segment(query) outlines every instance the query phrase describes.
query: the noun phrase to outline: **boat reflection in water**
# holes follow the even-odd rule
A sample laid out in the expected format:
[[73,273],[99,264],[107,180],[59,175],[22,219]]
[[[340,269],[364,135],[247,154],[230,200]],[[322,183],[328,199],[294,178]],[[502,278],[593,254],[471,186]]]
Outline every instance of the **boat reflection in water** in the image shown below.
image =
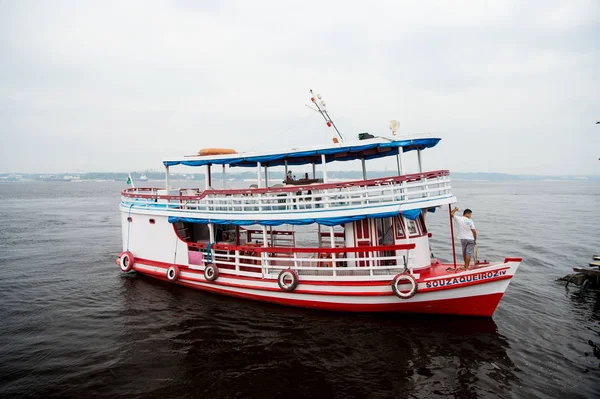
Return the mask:
[[[295,309],[292,313],[288,308],[266,304],[259,304],[197,292],[166,283],[157,284],[148,278],[123,278],[125,297],[122,313],[128,333],[122,345],[134,357],[117,368],[122,371],[121,376],[135,386],[137,382],[150,393],[165,392],[175,395],[193,392],[214,396],[273,397],[275,392],[288,392],[290,386],[302,390],[302,397],[371,397],[373,393],[391,397],[406,397],[411,393],[418,397],[445,395],[452,397],[485,397],[487,392],[499,397],[510,395],[511,387],[518,383],[515,366],[507,354],[508,344],[491,318],[458,318],[447,316],[408,316],[396,314],[352,314]],[[169,377],[161,381],[149,381],[145,379],[157,375]],[[149,340],[157,340],[152,352],[147,350]],[[152,364],[152,368],[132,367],[131,360],[139,365]]]

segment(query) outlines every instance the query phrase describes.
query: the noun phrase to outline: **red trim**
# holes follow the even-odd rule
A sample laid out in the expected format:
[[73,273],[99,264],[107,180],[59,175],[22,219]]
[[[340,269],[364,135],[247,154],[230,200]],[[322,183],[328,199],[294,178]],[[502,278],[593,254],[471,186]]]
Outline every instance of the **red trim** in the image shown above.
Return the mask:
[[[388,251],[414,249],[417,245],[413,243],[409,244],[403,244],[380,246],[369,246],[351,247],[333,248],[315,247],[309,248],[305,247],[301,248],[295,247],[260,247],[245,245],[238,246],[233,244],[214,244],[211,248],[215,250],[224,250],[233,251],[237,250],[250,252],[261,253],[267,252],[270,253],[319,253],[334,254],[353,252],[378,251]],[[203,249],[207,247],[208,243],[196,243],[184,241],[191,247]]]
[[[355,281],[351,282],[343,281],[338,282],[332,281],[315,281],[300,279],[299,288],[293,292],[303,294],[321,295],[342,296],[388,296],[393,295],[393,291],[387,292],[355,292],[351,291],[345,292],[319,291],[304,289],[300,288],[304,285],[331,286],[337,287],[348,286],[359,287],[388,286],[395,278],[388,281],[373,281],[361,282]],[[203,271],[192,269],[184,265],[177,265],[137,258],[133,268],[137,271],[136,265],[143,264],[147,266],[151,266],[165,268],[165,272],[138,270],[140,273],[146,273],[155,276],[162,276],[170,266],[176,266],[189,273],[196,274],[199,276],[186,277],[186,279],[202,282],[208,282],[203,276]],[[507,279],[511,279],[513,275],[504,275],[495,277],[482,279],[475,281],[452,284],[428,288],[426,287],[420,287],[418,292],[422,293],[462,288],[473,285],[484,284]],[[231,287],[265,291],[281,291],[276,287],[266,287],[241,284],[219,281],[210,282],[213,284]],[[237,280],[273,283],[277,282],[277,278],[258,278],[243,276],[238,276],[227,274],[222,274],[221,277]],[[425,285],[440,281],[444,281],[450,279],[475,276],[480,273],[474,273],[457,277],[448,277],[425,281],[420,279],[416,282]],[[509,268],[496,269],[492,272],[497,272],[509,269]],[[491,273],[489,271],[485,271],[480,274],[484,274]]]
[[430,301],[414,302],[398,300],[398,302],[382,304],[365,304],[337,303],[301,300],[289,298],[277,298],[259,295],[221,290],[217,285],[203,286],[180,281],[176,283],[197,289],[240,298],[251,299],[263,302],[268,302],[282,305],[316,309],[355,312],[396,312],[442,314],[448,314],[468,316],[480,316],[491,317],[503,295],[499,293],[462,298],[449,299]]
[[513,262],[522,262],[522,258],[505,258],[504,263]]
[[[121,195],[125,197],[174,200],[200,200],[209,195],[259,194],[272,193],[295,192],[302,190],[325,190],[335,188],[345,188],[357,186],[375,186],[384,184],[417,181],[423,179],[429,179],[449,175],[449,170],[439,170],[427,172],[391,177],[366,180],[358,180],[347,182],[326,183],[322,184],[302,186],[286,186],[279,188],[234,189],[224,190],[206,190],[197,196],[182,195],[187,189],[182,188],[179,195],[157,195],[158,188],[129,188],[122,191]],[[140,192],[148,192],[151,194],[140,194]]]

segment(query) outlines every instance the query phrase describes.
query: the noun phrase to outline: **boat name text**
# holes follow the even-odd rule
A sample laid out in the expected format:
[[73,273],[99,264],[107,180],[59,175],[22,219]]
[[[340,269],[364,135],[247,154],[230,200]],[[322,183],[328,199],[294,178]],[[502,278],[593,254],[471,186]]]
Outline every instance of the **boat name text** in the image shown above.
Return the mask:
[[506,269],[504,270],[500,270],[485,272],[457,277],[441,279],[437,280],[431,281],[426,282],[426,288],[434,288],[447,286],[478,281],[494,278],[506,275],[507,271]]

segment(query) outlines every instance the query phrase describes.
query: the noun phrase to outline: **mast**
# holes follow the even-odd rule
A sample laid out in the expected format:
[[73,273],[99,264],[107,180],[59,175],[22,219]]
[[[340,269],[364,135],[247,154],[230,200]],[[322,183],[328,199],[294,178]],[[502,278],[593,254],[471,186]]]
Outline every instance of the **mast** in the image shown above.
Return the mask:
[[[311,100],[315,105],[317,107],[318,111],[324,118],[328,127],[333,127],[339,138],[341,142],[344,142],[345,140],[335,125],[328,113],[326,109],[326,104],[324,100],[322,100],[322,96],[320,94],[316,94],[316,99],[312,90],[310,90],[311,96]],[[335,136],[333,139],[334,143],[338,143],[338,140]]]

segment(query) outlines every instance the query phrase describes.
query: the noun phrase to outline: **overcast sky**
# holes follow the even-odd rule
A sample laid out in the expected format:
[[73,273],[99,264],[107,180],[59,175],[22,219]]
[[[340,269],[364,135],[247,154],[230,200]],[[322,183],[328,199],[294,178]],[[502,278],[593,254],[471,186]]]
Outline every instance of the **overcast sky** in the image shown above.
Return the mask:
[[389,120],[399,119],[402,134],[430,132],[443,140],[438,146],[424,153],[424,168],[468,172],[493,172],[527,174],[600,174],[600,89],[600,1],[395,1],[212,1],[16,1],[0,0],[0,172],[49,172],[130,171],[160,168],[162,158],[195,153],[202,147],[232,147],[239,151],[270,150],[330,142],[330,133],[320,116],[307,108],[310,88],[323,95],[333,120],[347,138],[362,132],[389,136]]

